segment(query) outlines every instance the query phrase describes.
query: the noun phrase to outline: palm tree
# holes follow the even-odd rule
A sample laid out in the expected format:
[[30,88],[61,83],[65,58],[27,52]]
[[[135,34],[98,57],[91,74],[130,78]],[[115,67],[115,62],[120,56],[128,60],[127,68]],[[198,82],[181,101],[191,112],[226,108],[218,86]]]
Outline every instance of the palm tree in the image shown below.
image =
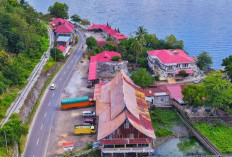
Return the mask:
[[131,44],[131,48],[135,55],[136,65],[137,63],[137,56],[141,54],[143,50],[143,45],[137,40],[136,40]]
[[136,29],[138,30],[134,33],[138,36],[141,35],[142,36],[146,35],[148,33],[146,28],[143,27],[145,26],[140,26]]

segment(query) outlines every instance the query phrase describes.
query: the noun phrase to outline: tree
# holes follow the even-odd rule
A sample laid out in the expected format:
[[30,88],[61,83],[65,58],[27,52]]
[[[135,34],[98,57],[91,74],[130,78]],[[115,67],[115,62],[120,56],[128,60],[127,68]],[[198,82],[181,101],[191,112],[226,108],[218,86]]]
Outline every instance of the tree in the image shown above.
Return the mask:
[[63,3],[55,2],[54,5],[49,7],[48,11],[49,11],[51,15],[53,15],[58,18],[68,19],[69,18],[68,13],[69,8],[67,4]]
[[133,72],[131,76],[131,78],[134,82],[134,83],[142,88],[145,88],[152,84],[154,84],[154,80],[153,79],[147,72],[145,68],[139,68],[137,72]]
[[222,67],[223,66],[225,66],[225,71],[229,77],[232,82],[232,55],[231,55],[227,58],[223,59]]
[[140,57],[139,59],[138,57],[138,62],[139,66],[143,68],[147,68],[148,66],[148,62],[146,57]]
[[64,58],[62,51],[57,48],[52,48],[50,51],[50,53],[52,57],[55,61],[62,61]]
[[188,75],[185,70],[181,70],[180,72],[179,70],[179,75],[183,77],[189,76]]
[[136,29],[138,30],[134,33],[138,36],[141,35],[142,36],[146,35],[148,33],[146,28],[143,27],[145,26],[140,26]]
[[105,45],[105,49],[108,51],[115,51],[116,47],[115,45],[110,43],[106,43]]
[[205,100],[206,96],[207,98],[207,93],[205,87],[202,85],[188,84],[190,85],[185,86],[184,90],[182,91],[183,97],[184,95],[183,100],[190,105],[193,106],[197,107],[198,106],[203,106],[205,103],[206,98]]
[[111,59],[111,61],[118,61],[122,58],[119,56],[113,56]]
[[75,22],[76,23],[80,23],[81,21],[81,19],[79,15],[75,14],[71,16],[71,21]]
[[135,40],[131,45],[131,51],[134,53],[135,57],[136,65],[137,63],[137,59],[138,55],[140,55],[142,53],[143,49],[143,47],[141,43],[137,40]]
[[222,108],[226,110],[231,108],[232,106],[232,98],[231,100],[232,92],[232,83],[230,82],[226,79],[222,78],[221,74],[217,72],[214,72],[214,73],[207,75],[207,77],[203,80],[203,84],[206,89],[207,93],[207,100],[209,100],[209,105],[213,107],[220,108]]
[[212,59],[210,55],[206,52],[202,52],[197,58],[197,65],[201,70],[205,70],[209,68],[212,63]]
[[166,49],[183,49],[184,48],[184,44],[182,40],[178,41],[175,36],[171,34],[171,35],[166,37],[165,41],[166,47]]
[[86,43],[88,47],[89,50],[92,50],[94,46],[95,48],[97,46],[97,42],[95,38],[91,36],[86,39]]
[[81,25],[86,26],[90,25],[90,21],[86,19],[82,19],[81,21]]

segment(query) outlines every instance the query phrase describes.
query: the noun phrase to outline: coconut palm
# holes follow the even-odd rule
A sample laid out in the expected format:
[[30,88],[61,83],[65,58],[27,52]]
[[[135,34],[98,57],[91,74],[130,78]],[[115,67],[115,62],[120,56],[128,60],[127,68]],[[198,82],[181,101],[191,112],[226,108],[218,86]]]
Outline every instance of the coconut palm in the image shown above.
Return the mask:
[[137,56],[141,54],[143,50],[143,45],[137,40],[135,40],[131,45],[131,49],[134,53],[135,55],[136,65],[137,63]]
[[136,29],[138,30],[134,33],[138,36],[141,36],[139,35],[143,36],[147,34],[148,33],[146,28],[143,27],[145,26],[140,26]]

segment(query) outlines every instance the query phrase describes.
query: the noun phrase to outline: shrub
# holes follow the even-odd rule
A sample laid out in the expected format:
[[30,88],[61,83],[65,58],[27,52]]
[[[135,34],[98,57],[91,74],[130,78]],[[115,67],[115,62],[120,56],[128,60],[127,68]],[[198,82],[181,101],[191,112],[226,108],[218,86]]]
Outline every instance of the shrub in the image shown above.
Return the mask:
[[111,59],[111,61],[118,61],[122,58],[119,56],[113,56]]
[[188,75],[185,70],[181,70],[179,73],[180,76],[184,77],[188,76]]

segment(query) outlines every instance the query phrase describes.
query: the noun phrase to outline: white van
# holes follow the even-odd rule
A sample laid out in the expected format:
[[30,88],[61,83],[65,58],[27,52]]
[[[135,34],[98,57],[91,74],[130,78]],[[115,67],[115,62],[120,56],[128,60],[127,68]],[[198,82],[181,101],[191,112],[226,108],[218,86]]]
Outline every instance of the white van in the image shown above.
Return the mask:
[[86,117],[91,117],[95,116],[95,112],[91,111],[83,111],[83,116]]

